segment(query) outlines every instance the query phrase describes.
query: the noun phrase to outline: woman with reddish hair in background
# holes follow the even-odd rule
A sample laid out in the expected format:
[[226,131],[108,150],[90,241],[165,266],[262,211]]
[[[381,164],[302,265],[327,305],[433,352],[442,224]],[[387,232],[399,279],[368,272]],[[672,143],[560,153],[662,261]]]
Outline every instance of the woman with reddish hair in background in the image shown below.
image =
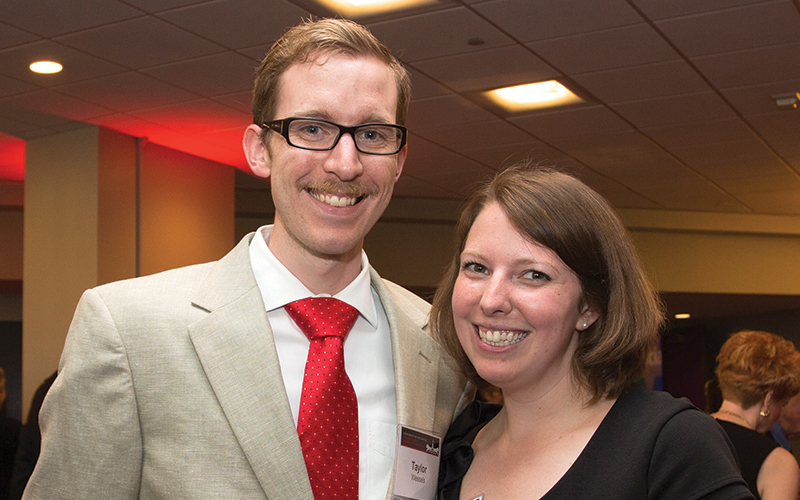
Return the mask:
[[720,409],[713,415],[729,436],[737,452],[743,476],[756,499],[769,500],[797,500],[800,487],[800,469],[794,456],[766,434],[779,417],[782,409],[792,396],[800,392],[800,354],[791,342],[777,335],[761,331],[743,331],[733,334],[723,345],[717,358],[716,373],[723,399]]

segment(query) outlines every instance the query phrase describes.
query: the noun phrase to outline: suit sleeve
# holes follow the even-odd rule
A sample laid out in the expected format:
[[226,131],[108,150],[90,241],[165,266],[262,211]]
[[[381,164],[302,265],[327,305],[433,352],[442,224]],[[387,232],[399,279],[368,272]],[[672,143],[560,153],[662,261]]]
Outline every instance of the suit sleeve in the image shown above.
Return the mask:
[[94,499],[113,500],[138,498],[142,459],[142,445],[134,387],[124,343],[108,309],[96,291],[88,290],[81,298],[70,328],[60,362],[58,377],[45,398],[40,413],[42,444],[41,455],[25,492],[24,499]]
[[738,462],[734,450],[722,428],[709,416],[696,409],[687,409],[676,414],[664,426],[659,434],[655,444],[650,468],[648,486],[648,498],[663,500],[752,500],[753,498],[739,472]]

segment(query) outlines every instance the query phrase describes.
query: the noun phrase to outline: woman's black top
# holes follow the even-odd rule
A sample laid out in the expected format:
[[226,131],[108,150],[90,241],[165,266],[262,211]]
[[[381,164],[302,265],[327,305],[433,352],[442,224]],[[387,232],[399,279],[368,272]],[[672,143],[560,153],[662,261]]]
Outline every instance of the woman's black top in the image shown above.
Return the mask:
[[[733,500],[753,498],[739,472],[732,445],[721,427],[710,417],[683,399],[676,399],[664,392],[652,391],[634,384],[623,392],[571,467],[541,500],[695,500]],[[438,500],[458,500],[462,481],[472,461],[473,453],[471,445],[478,431],[498,413],[500,406],[473,401],[454,422],[442,444],[442,460],[439,473]]]

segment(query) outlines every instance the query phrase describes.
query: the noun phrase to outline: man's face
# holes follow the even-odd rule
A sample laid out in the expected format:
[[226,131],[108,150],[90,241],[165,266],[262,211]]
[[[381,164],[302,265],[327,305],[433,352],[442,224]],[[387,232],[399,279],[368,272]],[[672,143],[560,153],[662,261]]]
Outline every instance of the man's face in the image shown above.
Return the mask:
[[786,432],[789,439],[796,439],[800,438],[800,395],[796,395],[790,399],[781,411],[779,421]]
[[[276,209],[275,226],[270,241],[270,248],[280,258],[287,252],[303,252],[320,257],[346,260],[360,255],[362,241],[387,206],[395,183],[400,175],[406,154],[405,146],[397,155],[381,156],[358,153],[351,135],[343,135],[331,151],[311,151],[292,147],[277,133],[267,132],[266,168],[256,174],[270,177],[273,197]],[[281,77],[275,118],[300,117],[322,118],[345,126],[351,126],[368,123],[395,123],[397,100],[397,85],[389,67],[376,58],[339,55],[323,55],[309,62],[290,66]]]

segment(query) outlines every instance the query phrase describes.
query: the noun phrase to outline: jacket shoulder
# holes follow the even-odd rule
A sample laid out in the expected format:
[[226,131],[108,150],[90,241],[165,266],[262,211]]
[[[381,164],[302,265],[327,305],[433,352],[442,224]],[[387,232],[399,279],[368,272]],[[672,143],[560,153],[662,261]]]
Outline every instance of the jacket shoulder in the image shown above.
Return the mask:
[[402,310],[416,322],[421,325],[426,325],[428,321],[428,314],[432,305],[412,292],[386,279],[381,280],[398,308]]

